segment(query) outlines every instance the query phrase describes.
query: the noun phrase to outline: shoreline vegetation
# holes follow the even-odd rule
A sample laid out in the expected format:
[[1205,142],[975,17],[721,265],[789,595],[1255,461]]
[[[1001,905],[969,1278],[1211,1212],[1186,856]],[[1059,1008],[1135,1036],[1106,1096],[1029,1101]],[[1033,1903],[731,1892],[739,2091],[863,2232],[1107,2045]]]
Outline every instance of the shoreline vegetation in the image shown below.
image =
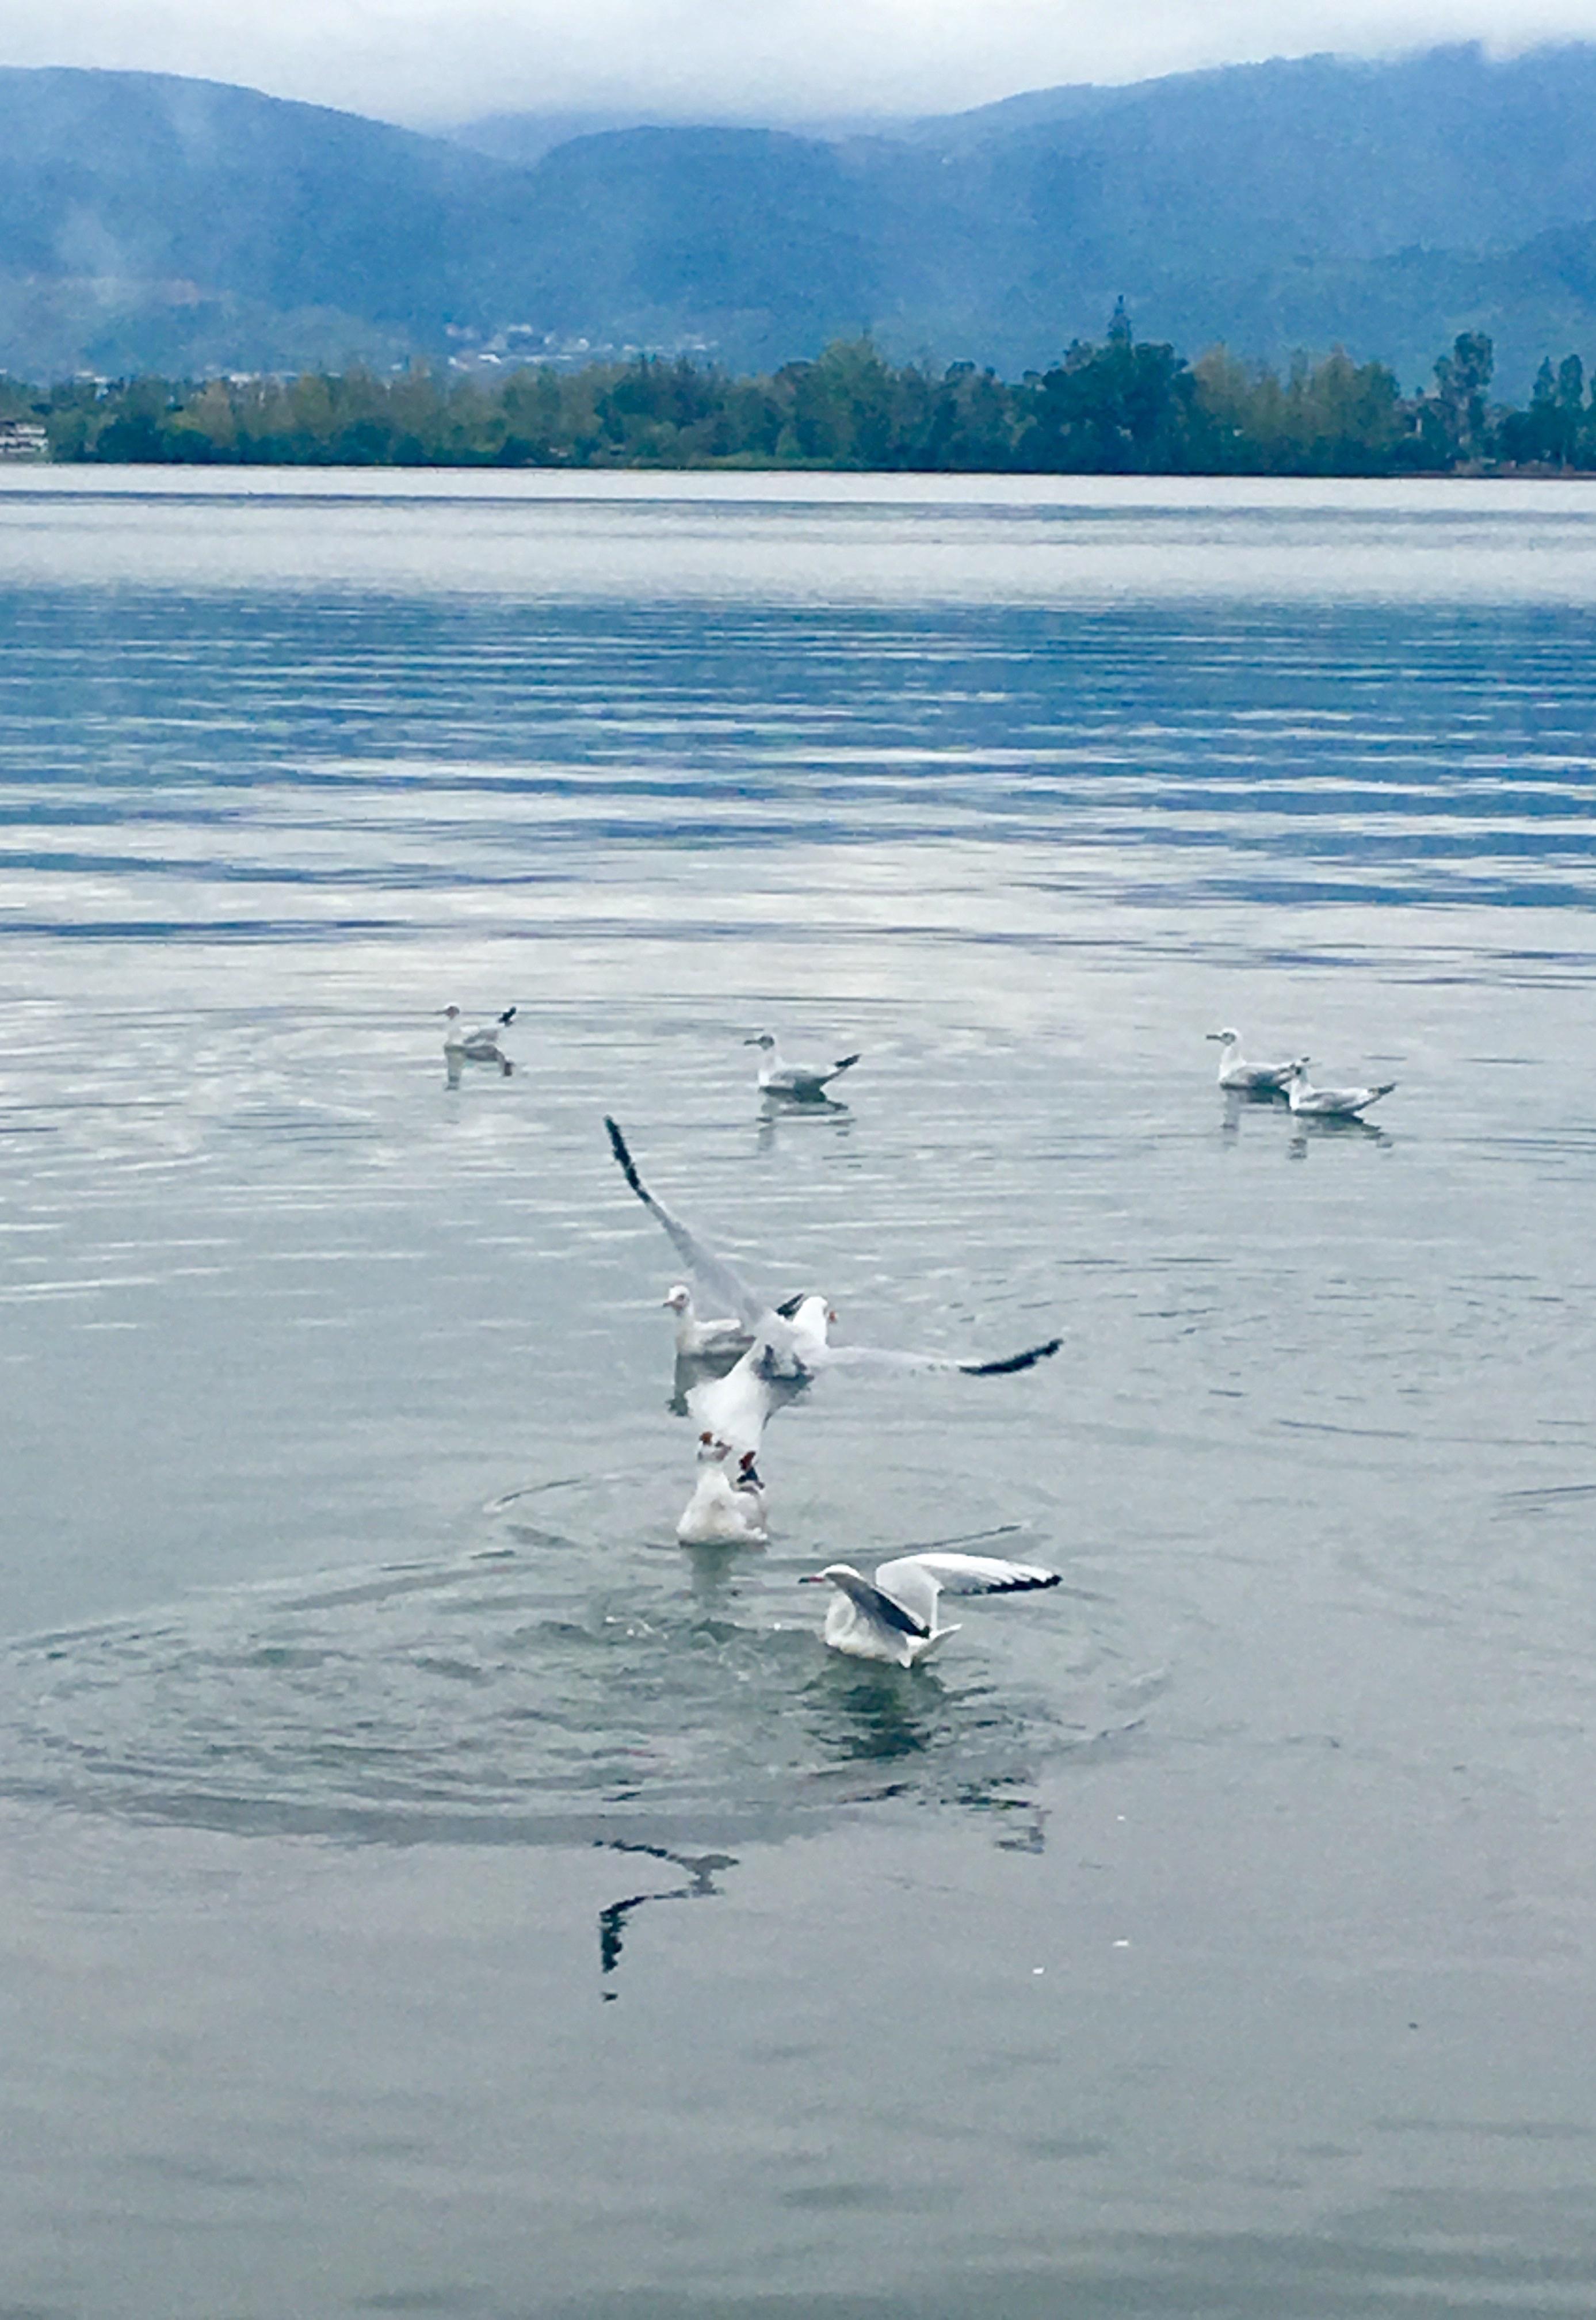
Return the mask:
[[148,376],[113,382],[75,380],[43,391],[0,379],[0,420],[42,425],[56,461],[222,465],[697,469],[810,469],[876,472],[1346,476],[1596,472],[1596,403],[1578,354],[1542,364],[1527,407],[1492,402],[1492,342],[1483,332],[1464,332],[1436,363],[1433,386],[1404,397],[1391,369],[1335,351],[1316,362],[1300,356],[1284,376],[1215,348],[1189,362],[1168,345],[1136,341],[1121,305],[1101,343],[1075,341],[1058,365],[1011,384],[972,364],[894,366],[867,340],[831,343],[816,360],[793,362],[766,376],[742,379],[691,358],[644,354],[567,370],[543,365],[456,377],[418,365],[388,378],[361,368],[288,377],[232,376],[180,383]]

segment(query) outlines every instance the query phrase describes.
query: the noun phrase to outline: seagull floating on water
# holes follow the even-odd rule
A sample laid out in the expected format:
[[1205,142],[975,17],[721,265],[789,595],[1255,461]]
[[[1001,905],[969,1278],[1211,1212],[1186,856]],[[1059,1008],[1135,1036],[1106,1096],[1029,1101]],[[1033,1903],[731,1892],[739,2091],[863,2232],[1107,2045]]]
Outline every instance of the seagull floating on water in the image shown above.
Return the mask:
[[1297,1065],[1295,1061],[1276,1065],[1260,1065],[1245,1062],[1240,1054],[1240,1033],[1234,1029],[1227,1028],[1204,1035],[1209,1041],[1222,1045],[1217,1078],[1220,1087],[1227,1092],[1251,1094],[1275,1094],[1284,1092]]
[[[730,1306],[751,1337],[751,1346],[727,1375],[694,1390],[688,1403],[712,1430],[739,1451],[757,1449],[766,1420],[784,1390],[800,1388],[822,1370],[839,1367],[872,1367],[923,1372],[960,1372],[975,1377],[1016,1374],[1056,1354],[1063,1340],[1056,1337],[1006,1357],[986,1360],[852,1346],[832,1346],[826,1337],[832,1312],[825,1299],[813,1291],[776,1308],[744,1282],[739,1274],[643,1184],[619,1125],[607,1116],[604,1121],[614,1155],[632,1191],[655,1217],[699,1283],[718,1302]],[[713,1397],[714,1414],[711,1417],[703,1397]]]
[[452,1004],[439,1011],[446,1020],[444,1055],[476,1061],[504,1061],[499,1041],[501,1033],[509,1028],[519,1010],[514,1004],[501,1013],[492,1023],[467,1029],[459,1008]]
[[822,1100],[829,1083],[854,1065],[861,1058],[858,1052],[842,1057],[823,1071],[785,1064],[779,1056],[775,1037],[766,1031],[745,1040],[743,1044],[756,1046],[763,1052],[757,1082],[761,1093],[803,1101]]
[[837,1590],[828,1607],[823,1633],[827,1645],[848,1655],[911,1668],[924,1660],[959,1627],[938,1625],[939,1601],[943,1593],[964,1595],[1019,1592],[1050,1588],[1060,1584],[1060,1574],[1036,1566],[1001,1559],[957,1554],[929,1553],[900,1557],[877,1566],[873,1582],[847,1563],[835,1563],[800,1580],[799,1584],[830,1584]]
[[691,1362],[748,1351],[752,1342],[751,1335],[736,1318],[701,1319],[697,1314],[691,1289],[679,1282],[671,1288],[662,1303],[676,1314],[676,1343],[678,1360]]
[[1292,1114],[1322,1119],[1356,1119],[1374,1103],[1395,1088],[1396,1083],[1336,1088],[1315,1088],[1308,1082],[1306,1057],[1291,1066],[1289,1091],[1290,1108]]
[[694,1492],[676,1526],[676,1536],[683,1545],[765,1545],[767,1541],[766,1491],[751,1451],[741,1453],[729,1473],[728,1463],[733,1456],[732,1445],[706,1430],[700,1436],[698,1450],[699,1472]]

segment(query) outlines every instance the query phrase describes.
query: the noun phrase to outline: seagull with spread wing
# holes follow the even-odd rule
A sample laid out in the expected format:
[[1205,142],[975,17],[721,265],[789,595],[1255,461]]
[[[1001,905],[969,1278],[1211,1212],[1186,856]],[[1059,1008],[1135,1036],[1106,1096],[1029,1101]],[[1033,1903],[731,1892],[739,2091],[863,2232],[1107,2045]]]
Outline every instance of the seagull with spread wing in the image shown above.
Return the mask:
[[812,1293],[776,1308],[749,1287],[737,1272],[644,1185],[618,1124],[605,1117],[612,1152],[633,1192],[656,1219],[705,1293],[735,1315],[750,1334],[750,1348],[724,1377],[694,1389],[687,1400],[696,1419],[739,1452],[757,1449],[771,1409],[825,1370],[841,1367],[959,1373],[974,1376],[1008,1375],[1026,1370],[1057,1353],[1062,1340],[1057,1337],[993,1361],[828,1343],[827,1328],[832,1315],[823,1297]]
[[1034,1565],[990,1557],[933,1552],[902,1556],[876,1566],[873,1582],[847,1563],[834,1563],[800,1579],[800,1584],[829,1584],[836,1590],[827,1609],[823,1639],[829,1646],[848,1655],[910,1668],[920,1663],[958,1629],[958,1624],[939,1625],[940,1596],[1011,1593],[1051,1588],[1060,1583],[1060,1574]]

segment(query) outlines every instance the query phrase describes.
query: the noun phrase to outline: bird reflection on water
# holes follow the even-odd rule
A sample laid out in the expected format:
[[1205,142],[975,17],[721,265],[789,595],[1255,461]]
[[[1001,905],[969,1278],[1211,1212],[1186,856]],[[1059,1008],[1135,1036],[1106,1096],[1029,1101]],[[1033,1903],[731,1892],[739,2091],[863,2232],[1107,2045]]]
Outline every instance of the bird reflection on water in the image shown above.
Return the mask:
[[766,1092],[760,1096],[756,1138],[756,1151],[765,1156],[778,1148],[779,1131],[788,1130],[793,1121],[829,1124],[839,1134],[850,1134],[855,1118],[848,1103],[824,1096],[818,1099],[793,1099]]
[[492,1059],[469,1059],[458,1051],[446,1050],[446,1087],[458,1091],[468,1064],[491,1060],[493,1066],[492,1076],[507,1079],[513,1075],[514,1065],[509,1057],[501,1055]]
[[1328,1139],[1357,1142],[1390,1149],[1395,1141],[1389,1131],[1376,1123],[1360,1118],[1343,1115],[1329,1115],[1319,1118],[1298,1115],[1293,1121],[1293,1129],[1288,1147],[1289,1157],[1299,1162],[1306,1158],[1310,1146]]
[[[714,1880],[722,1872],[738,1865],[736,1856],[716,1853],[690,1856],[654,1844],[620,1840],[600,1840],[607,1851],[643,1855],[683,1871],[688,1881],[665,1890],[633,1894],[601,1908],[598,1918],[601,1980],[611,1978],[619,1968],[623,1950],[623,1932],[631,1915],[652,1902],[713,1898],[721,1891]],[[621,1993],[612,1987],[600,1989],[603,2001],[612,2002]]]
[[1247,1135],[1273,1132],[1261,1128],[1261,1119],[1271,1116],[1291,1126],[1284,1147],[1289,1159],[1301,1160],[1306,1156],[1310,1140],[1347,1137],[1390,1148],[1394,1140],[1390,1131],[1373,1120],[1347,1115],[1292,1115],[1283,1094],[1227,1092],[1219,1134],[1226,1149],[1236,1149],[1239,1144],[1243,1119],[1247,1121]]
[[841,1666],[830,1656],[808,1690],[810,1699],[823,1701],[827,1714],[822,1738],[830,1754],[846,1763],[892,1763],[923,1754],[938,1740],[948,1698],[938,1678],[929,1671],[914,1681],[905,1681],[911,1672],[873,1663],[863,1675],[853,1663]]

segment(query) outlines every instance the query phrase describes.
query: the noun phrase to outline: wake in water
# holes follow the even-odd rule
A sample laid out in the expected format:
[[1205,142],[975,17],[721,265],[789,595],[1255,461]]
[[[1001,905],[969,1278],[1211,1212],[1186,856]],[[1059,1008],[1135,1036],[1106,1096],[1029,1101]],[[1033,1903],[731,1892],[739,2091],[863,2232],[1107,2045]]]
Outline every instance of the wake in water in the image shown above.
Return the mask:
[[859,1696],[837,1661],[815,1662],[812,1631],[791,1615],[793,1572],[742,1562],[684,1594],[679,1563],[642,1547],[619,1555],[602,1536],[560,1527],[575,1489],[567,1484],[508,1501],[491,1518],[497,1539],[460,1557],[199,1597],[161,1615],[25,1639],[0,1652],[0,1795],[139,1818],[249,1833],[319,1835],[369,1843],[635,1841],[682,1846],[777,1834],[879,1796],[984,1806],[1022,1794],[1041,1763],[1131,1720],[1111,1691],[1093,1727],[1062,1724],[1051,1702],[1095,1665],[1075,1638],[1075,1665],[1061,1672],[1056,1638],[1034,1671],[1008,1675],[1001,1699],[984,1680],[916,1684],[911,1710],[878,1673]]

